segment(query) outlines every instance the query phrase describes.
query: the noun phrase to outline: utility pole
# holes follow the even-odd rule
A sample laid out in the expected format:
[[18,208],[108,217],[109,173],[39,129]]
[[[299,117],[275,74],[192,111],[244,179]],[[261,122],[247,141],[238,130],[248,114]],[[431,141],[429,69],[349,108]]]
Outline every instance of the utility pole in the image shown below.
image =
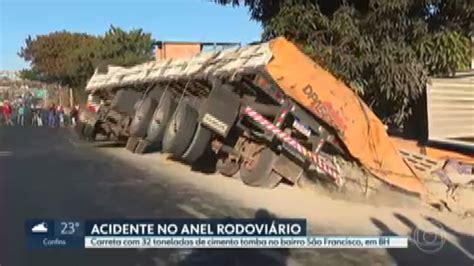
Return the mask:
[[69,88],[69,98],[70,108],[72,109],[74,105],[74,100],[73,89],[71,88]]

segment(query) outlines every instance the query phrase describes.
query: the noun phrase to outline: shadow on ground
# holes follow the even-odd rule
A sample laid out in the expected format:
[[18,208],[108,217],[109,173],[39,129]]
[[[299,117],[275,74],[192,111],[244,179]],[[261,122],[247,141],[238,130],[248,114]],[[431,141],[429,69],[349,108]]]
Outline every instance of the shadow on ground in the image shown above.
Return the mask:
[[[262,265],[283,266],[287,265],[287,259],[290,254],[290,249],[195,249],[180,263],[177,265],[184,266],[194,266],[201,265],[205,266],[209,265],[220,265],[224,266],[227,265],[231,266],[236,265]],[[255,219],[269,220],[277,218],[265,209],[258,209],[255,215]]]
[[[399,221],[410,229],[409,236],[409,249],[387,249],[387,253],[391,256],[394,262],[398,265],[444,265],[470,266],[474,265],[472,254],[474,240],[474,236],[459,233],[455,231],[439,221],[433,218],[425,218],[439,229],[432,232],[425,231],[417,227],[415,223],[402,214],[396,213],[394,215]],[[381,230],[383,236],[396,236],[397,234],[381,221],[375,218],[371,218],[373,224]],[[458,246],[451,242],[443,236],[445,232],[449,233],[456,237],[461,246]]]
[[102,142],[94,143],[93,146],[99,148],[118,148],[125,147],[126,144],[125,143],[117,142],[104,142],[106,141]]
[[[123,252],[130,252],[132,260],[124,261],[117,261],[117,265],[155,266],[167,265],[190,266],[238,266],[242,265],[251,266],[286,266],[288,257],[290,256],[290,249],[202,249],[178,250],[173,254],[166,255],[170,250],[143,249],[145,250],[126,250]],[[260,219],[275,219],[276,217],[270,214],[267,210],[260,209],[255,213],[255,218]],[[112,252],[110,255],[113,256]]]
[[191,170],[194,171],[200,172],[206,174],[212,174],[216,173],[216,169],[217,157],[215,153],[209,148],[206,151],[198,160],[191,165]]

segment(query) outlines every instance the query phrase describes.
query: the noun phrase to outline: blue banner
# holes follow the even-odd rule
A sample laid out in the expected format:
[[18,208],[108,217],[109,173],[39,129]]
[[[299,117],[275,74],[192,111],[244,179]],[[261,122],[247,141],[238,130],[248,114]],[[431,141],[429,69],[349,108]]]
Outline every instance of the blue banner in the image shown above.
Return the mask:
[[41,219],[27,220],[25,226],[25,234],[27,238],[27,247],[31,249],[38,248],[80,248],[84,247],[84,222],[80,221],[62,220]]
[[85,235],[88,236],[228,236],[305,236],[307,231],[306,224],[306,220],[302,219],[210,219],[206,220],[200,219],[164,219],[162,220],[104,220],[86,221],[85,226]]

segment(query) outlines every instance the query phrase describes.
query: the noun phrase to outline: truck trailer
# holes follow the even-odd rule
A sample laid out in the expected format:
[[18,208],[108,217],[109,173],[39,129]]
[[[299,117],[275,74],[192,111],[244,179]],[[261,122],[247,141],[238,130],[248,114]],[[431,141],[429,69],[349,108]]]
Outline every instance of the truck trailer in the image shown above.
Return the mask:
[[[158,151],[171,154],[173,158],[191,164],[197,161],[206,151],[210,151],[217,156],[216,169],[225,176],[238,175],[246,185],[271,188],[283,180],[296,184],[303,178],[315,178],[341,189],[351,182],[362,182],[348,167],[355,167],[372,178],[415,195],[425,197],[427,192],[422,180],[412,171],[389,138],[382,123],[364,102],[348,87],[305,55],[292,43],[283,38],[277,38],[268,42],[242,47],[236,47],[220,51],[202,52],[190,58],[169,59],[149,62],[128,68],[110,66],[106,73],[95,72],[87,84],[86,91],[91,95],[102,101],[102,106],[110,106],[113,101],[125,102],[130,113],[122,112],[122,116],[128,117],[129,125],[121,129],[128,136],[127,145],[128,150],[141,152],[150,147]],[[95,118],[85,123],[97,131],[105,118],[97,114]],[[141,97],[122,96],[124,91],[137,93]]]

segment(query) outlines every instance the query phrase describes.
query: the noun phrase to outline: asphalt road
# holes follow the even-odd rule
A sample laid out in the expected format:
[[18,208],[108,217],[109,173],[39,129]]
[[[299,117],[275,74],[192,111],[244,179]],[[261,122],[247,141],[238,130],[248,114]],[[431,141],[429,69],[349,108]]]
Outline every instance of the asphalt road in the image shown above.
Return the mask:
[[[137,166],[101,152],[101,149],[79,140],[70,129],[4,127],[0,129],[0,200],[0,265],[36,265],[147,265],[321,265],[385,265],[404,264],[403,257],[412,253],[391,254],[384,251],[352,250],[178,250],[165,249],[145,250],[27,250],[24,238],[24,221],[31,218],[74,219],[117,218],[185,218],[208,217],[214,218],[233,217],[253,217],[256,213],[269,211],[257,205],[250,207],[224,198],[218,195],[197,189],[196,186],[166,182],[172,178],[170,171],[158,172]],[[324,226],[316,226],[311,229],[316,233],[329,233]],[[412,254],[414,264],[424,263],[423,258]],[[173,174],[188,175],[187,171]],[[435,260],[430,259],[431,265],[437,265]],[[449,257],[459,255],[453,252]]]

